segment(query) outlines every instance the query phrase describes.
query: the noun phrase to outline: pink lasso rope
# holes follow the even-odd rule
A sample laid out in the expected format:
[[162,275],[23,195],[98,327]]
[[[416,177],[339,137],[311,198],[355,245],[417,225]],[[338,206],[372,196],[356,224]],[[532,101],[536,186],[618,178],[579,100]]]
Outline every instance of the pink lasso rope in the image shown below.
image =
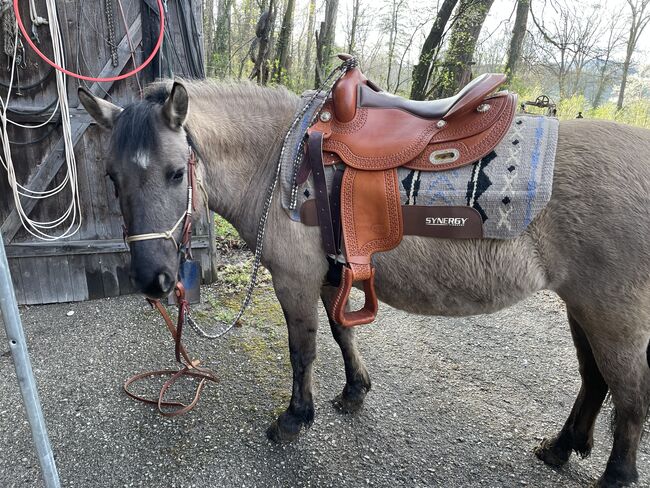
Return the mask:
[[162,0],[157,0],[159,11],[160,24],[159,29],[159,37],[153,50],[147,59],[139,66],[128,72],[121,75],[110,77],[93,77],[79,74],[68,70],[58,65],[41,52],[32,40],[26,30],[19,12],[18,0],[13,0],[13,6],[17,22],[23,37],[40,58],[54,68],[72,77],[83,80],[95,82],[112,82],[121,80],[132,76],[141,71],[150,64],[162,45],[164,34],[164,10]]

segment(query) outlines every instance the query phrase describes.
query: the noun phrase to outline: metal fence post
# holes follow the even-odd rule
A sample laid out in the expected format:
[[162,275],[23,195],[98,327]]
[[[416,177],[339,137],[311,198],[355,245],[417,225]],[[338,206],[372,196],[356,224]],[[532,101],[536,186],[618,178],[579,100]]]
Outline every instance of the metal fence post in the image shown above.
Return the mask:
[[0,234],[0,307],[15,368],[27,415],[40,464],[43,478],[46,488],[59,488],[60,484],[57,470],[52,450],[50,444],[29,356],[11,278],[3,240]]

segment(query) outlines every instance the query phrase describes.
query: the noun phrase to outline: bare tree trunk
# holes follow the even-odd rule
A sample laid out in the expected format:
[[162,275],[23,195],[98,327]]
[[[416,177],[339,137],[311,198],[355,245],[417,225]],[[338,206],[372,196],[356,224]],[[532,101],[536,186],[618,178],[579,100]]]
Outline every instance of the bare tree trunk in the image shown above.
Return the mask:
[[275,0],[270,0],[268,9],[262,13],[256,27],[256,40],[258,47],[257,54],[254,60],[254,67],[249,78],[256,80],[259,84],[266,85],[269,77],[269,70],[268,61],[271,48],[271,35],[273,28],[275,16],[275,8],[276,10]]
[[514,77],[521,59],[521,52],[527,28],[528,16],[530,9],[530,0],[518,0],[515,22],[509,47],[505,71],[511,81]]
[[325,18],[321,25],[320,29],[316,39],[316,57],[315,84],[316,88],[320,87],[331,65],[331,58],[335,35],[336,19],[338,7],[338,0],[326,0],[326,9]]
[[426,39],[422,48],[418,63],[413,69],[411,93],[410,97],[415,100],[424,100],[429,82],[430,67],[437,57],[444,35],[446,26],[456,5],[459,0],[444,0],[442,5],[438,11],[435,21]]
[[308,21],[308,27],[305,54],[303,64],[303,74],[302,76],[305,86],[309,85],[308,81],[311,73],[312,72],[311,59],[313,45],[313,41],[315,33],[315,20],[316,0],[310,0],[309,4]]
[[347,53],[353,55],[354,53],[358,20],[360,8],[360,0],[353,0],[353,7],[352,12],[351,27],[349,41],[347,48]]
[[207,67],[207,76],[209,77],[214,75],[213,59],[214,37],[214,6],[215,0],[204,0],[204,15],[203,19],[204,23],[204,44],[205,56]]
[[442,98],[454,95],[459,89],[470,81],[472,76],[471,67],[475,49],[481,29],[494,0],[460,0],[459,17],[451,31],[449,47],[445,57],[444,65],[436,81],[437,85],[434,91],[434,98]]
[[287,4],[280,32],[277,43],[277,52],[273,70],[273,80],[279,83],[286,82],[286,77],[288,76],[289,64],[289,56],[293,18],[295,7],[295,0],[287,0]]
[[617,104],[617,110],[621,110],[623,106],[626,86],[632,56],[636,48],[639,38],[643,31],[650,21],[650,0],[626,0],[631,9],[632,15],[630,27],[630,32],[627,45],[625,61],[624,60],[622,77]]
[[393,69],[393,64],[395,57],[395,49],[399,32],[399,24],[398,22],[400,10],[403,4],[403,0],[392,0],[392,6],[389,31],[388,58],[388,66],[386,80],[386,87],[387,91],[391,91],[391,77]]
[[219,0],[218,5],[218,9],[214,39],[214,46],[212,58],[213,64],[213,75],[223,79],[230,74],[230,46],[231,16],[232,0]]

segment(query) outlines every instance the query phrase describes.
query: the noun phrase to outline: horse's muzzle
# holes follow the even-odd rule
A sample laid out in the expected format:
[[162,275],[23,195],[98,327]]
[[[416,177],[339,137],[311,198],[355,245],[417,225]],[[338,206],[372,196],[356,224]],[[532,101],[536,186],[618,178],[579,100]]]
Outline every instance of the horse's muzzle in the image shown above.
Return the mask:
[[156,273],[149,279],[145,280],[141,280],[137,274],[131,274],[131,279],[134,285],[140,292],[153,299],[159,299],[168,295],[173,291],[176,281],[170,272],[166,271],[161,271]]

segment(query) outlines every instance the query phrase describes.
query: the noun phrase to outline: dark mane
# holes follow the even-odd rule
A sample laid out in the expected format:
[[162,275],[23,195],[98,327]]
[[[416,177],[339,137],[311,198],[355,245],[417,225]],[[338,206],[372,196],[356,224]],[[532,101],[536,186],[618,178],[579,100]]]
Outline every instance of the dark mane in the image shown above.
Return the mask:
[[119,159],[142,152],[149,152],[159,144],[159,135],[156,128],[157,109],[164,104],[170,92],[169,86],[165,84],[156,84],[152,89],[148,90],[144,99],[126,106],[116,119],[112,134],[111,144],[115,157]]

